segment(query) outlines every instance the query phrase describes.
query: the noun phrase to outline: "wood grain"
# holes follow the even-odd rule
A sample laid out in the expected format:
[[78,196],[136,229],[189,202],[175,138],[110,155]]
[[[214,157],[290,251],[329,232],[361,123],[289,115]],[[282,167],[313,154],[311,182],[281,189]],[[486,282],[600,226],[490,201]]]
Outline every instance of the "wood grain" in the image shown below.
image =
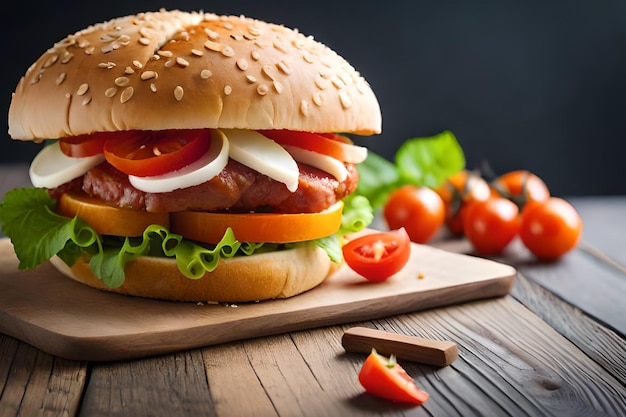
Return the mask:
[[125,296],[96,290],[68,279],[60,274],[48,262],[30,271],[18,271],[9,240],[2,239],[0,246],[0,331],[60,357],[78,360],[110,360],[136,358],[231,341],[327,325],[387,316],[476,299],[505,295],[512,289],[516,271],[512,267],[492,261],[448,252],[423,245],[413,244],[411,259],[404,269],[384,283],[373,284],[358,276],[345,265],[334,275],[317,288],[293,298],[232,306],[166,302]]

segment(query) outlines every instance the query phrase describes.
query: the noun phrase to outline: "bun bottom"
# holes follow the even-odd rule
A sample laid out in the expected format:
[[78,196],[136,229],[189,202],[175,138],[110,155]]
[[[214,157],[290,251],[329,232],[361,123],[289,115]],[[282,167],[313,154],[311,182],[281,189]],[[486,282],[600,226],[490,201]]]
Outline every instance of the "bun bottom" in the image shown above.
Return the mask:
[[173,301],[206,302],[248,302],[292,297],[315,287],[321,283],[337,269],[338,265],[330,261],[327,254],[315,245],[311,244],[285,250],[220,260],[217,268],[199,279],[190,279],[180,273],[174,259],[142,256],[126,264],[124,284],[117,288],[109,288],[91,272],[87,259],[80,259],[70,268],[58,257],[51,258],[51,262],[60,272],[76,281],[97,289],[127,295]]

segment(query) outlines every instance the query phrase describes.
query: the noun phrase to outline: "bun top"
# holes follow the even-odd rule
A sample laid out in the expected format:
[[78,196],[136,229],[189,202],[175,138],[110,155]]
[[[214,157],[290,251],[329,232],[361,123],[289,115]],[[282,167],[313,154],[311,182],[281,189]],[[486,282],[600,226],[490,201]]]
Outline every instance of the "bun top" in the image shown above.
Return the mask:
[[196,128],[285,129],[318,132],[343,132],[367,135],[381,132],[381,116],[378,102],[368,83],[348,62],[325,45],[292,29],[244,17],[174,11],[159,11],[118,18],[89,27],[65,38],[43,54],[28,70],[18,84],[9,109],[9,134],[15,139],[42,141],[41,140],[104,131]]

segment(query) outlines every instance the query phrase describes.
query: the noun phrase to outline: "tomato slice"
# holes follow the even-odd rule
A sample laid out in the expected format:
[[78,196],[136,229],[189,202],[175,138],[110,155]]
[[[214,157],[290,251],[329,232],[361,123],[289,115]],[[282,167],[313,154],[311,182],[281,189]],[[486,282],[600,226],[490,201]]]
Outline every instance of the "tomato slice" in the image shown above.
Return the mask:
[[343,202],[338,202],[325,211],[314,213],[281,214],[273,213],[219,213],[187,211],[171,213],[171,231],[193,240],[208,243],[216,243],[220,241],[228,227],[232,229],[236,238],[240,241],[278,243],[290,243],[311,240],[328,236],[336,232],[341,226]]
[[111,206],[106,204],[101,200],[81,195],[68,193],[64,193],[58,200],[57,209],[61,215],[68,217],[73,217],[77,216],[86,222],[99,234],[121,236],[141,236],[147,226],[157,224],[165,227],[169,227],[169,213],[156,213]]
[[104,145],[110,138],[121,135],[124,135],[124,132],[100,132],[92,134],[73,136],[58,139],[61,151],[67,156],[77,158],[97,155],[103,153],[103,149]]
[[190,164],[206,153],[210,144],[210,130],[189,130],[143,131],[130,131],[123,135],[118,135],[105,142],[103,150],[106,160],[112,165],[126,174],[143,177],[160,175],[180,169]]
[[347,138],[332,134],[319,134],[307,132],[284,130],[264,130],[259,132],[282,145],[288,145],[297,147],[327,155],[344,162],[351,163],[361,163],[367,158],[367,149],[363,147],[351,144]]
[[387,358],[377,353],[373,348],[370,354],[363,364],[358,377],[361,384],[368,393],[385,399],[421,405],[429,398],[429,394],[418,388],[415,382],[399,364],[395,361],[395,357]]
[[356,238],[345,244],[342,249],[344,258],[346,262],[356,273],[373,282],[379,282],[384,281],[399,271],[405,266],[409,259],[411,250],[410,238],[404,228],[400,228],[389,232],[381,232],[364,235]]

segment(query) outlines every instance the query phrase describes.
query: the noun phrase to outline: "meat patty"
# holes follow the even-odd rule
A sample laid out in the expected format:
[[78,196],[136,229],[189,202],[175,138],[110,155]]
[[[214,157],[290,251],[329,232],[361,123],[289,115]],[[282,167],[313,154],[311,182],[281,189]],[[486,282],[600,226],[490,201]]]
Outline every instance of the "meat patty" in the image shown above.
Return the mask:
[[202,211],[271,212],[289,213],[310,212],[318,212],[324,210],[354,191],[358,181],[358,172],[353,164],[347,165],[349,174],[346,180],[339,182],[332,175],[307,165],[299,164],[300,173],[298,189],[292,194],[285,185],[233,160],[229,160],[228,164],[217,176],[206,182],[199,185],[164,193],[147,193],[134,188],[130,183],[127,176],[106,162],[90,170],[83,178],[82,189],[88,195],[102,199],[116,206],[154,212],[170,212],[190,210]]

